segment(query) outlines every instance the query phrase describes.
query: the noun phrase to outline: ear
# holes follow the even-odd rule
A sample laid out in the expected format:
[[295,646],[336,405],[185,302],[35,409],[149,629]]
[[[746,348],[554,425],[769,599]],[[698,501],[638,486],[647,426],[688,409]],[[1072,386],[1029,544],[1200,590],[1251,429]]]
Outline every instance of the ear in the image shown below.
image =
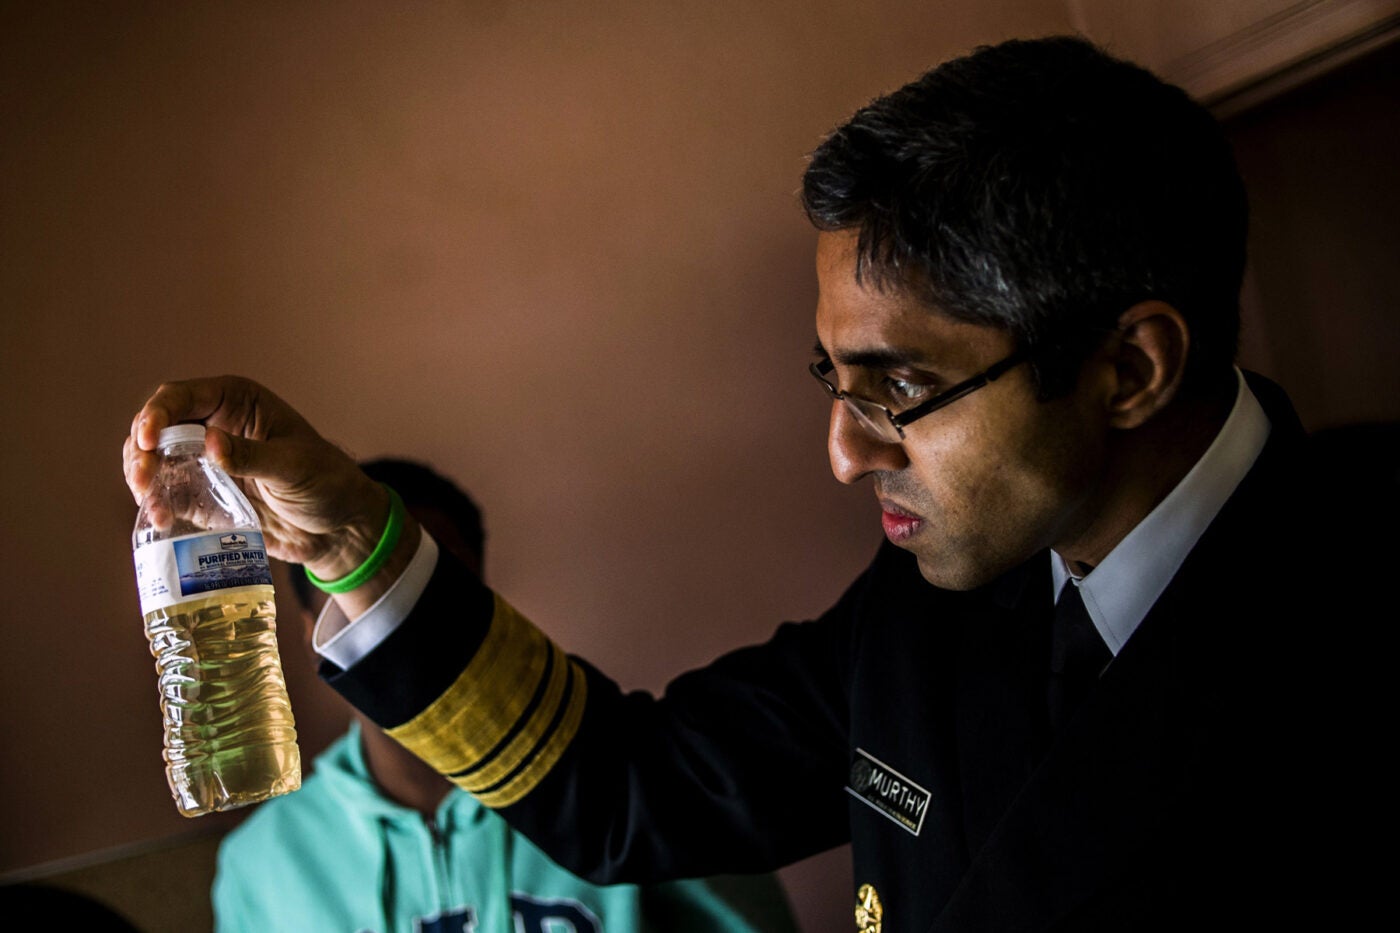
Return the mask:
[[1115,428],[1128,429],[1139,427],[1167,406],[1176,396],[1182,383],[1190,341],[1189,329],[1179,310],[1164,302],[1151,300],[1132,306],[1119,316],[1117,340],[1110,342],[1109,353],[1114,375],[1114,386],[1108,401],[1109,424]]

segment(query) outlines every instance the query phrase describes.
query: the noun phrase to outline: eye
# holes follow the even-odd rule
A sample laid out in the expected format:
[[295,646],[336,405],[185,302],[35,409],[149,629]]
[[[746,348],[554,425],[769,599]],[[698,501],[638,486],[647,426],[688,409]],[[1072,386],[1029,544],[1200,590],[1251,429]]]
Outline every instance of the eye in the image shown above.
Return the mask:
[[882,380],[886,394],[892,400],[899,403],[906,404],[921,401],[931,392],[931,387],[923,383],[890,375],[885,375]]

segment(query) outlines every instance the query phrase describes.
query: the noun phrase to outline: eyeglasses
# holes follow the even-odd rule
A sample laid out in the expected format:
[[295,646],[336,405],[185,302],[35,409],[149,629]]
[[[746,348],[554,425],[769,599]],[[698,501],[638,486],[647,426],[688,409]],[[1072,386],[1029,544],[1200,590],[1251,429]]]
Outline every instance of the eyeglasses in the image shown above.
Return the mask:
[[840,390],[825,377],[834,370],[834,364],[829,358],[810,363],[809,370],[833,399],[842,401],[865,429],[886,443],[900,443],[904,438],[904,428],[915,421],[985,386],[1028,358],[1025,351],[1017,351],[982,372],[911,408],[897,413],[878,403]]

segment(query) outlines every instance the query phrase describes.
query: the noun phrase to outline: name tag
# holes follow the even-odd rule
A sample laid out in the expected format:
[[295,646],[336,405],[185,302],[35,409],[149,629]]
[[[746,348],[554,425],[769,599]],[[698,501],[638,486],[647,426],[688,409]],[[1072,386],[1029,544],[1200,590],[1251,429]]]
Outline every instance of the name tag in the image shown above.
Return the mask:
[[847,792],[882,814],[912,834],[917,836],[921,830],[931,796],[929,791],[861,749],[856,749],[850,772]]

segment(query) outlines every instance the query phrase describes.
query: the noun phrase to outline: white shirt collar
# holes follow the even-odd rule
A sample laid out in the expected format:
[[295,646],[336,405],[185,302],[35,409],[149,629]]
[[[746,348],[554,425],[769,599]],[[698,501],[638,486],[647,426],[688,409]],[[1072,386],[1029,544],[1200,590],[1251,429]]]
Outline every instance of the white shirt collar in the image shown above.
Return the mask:
[[347,670],[367,655],[401,624],[424,590],[435,569],[438,556],[438,547],[426,530],[422,528],[419,544],[405,571],[372,606],[352,622],[344,613],[336,599],[328,599],[313,628],[313,648],[319,655]]
[[1061,555],[1051,552],[1052,570],[1056,599],[1067,580],[1075,580],[1089,615],[1109,649],[1116,656],[1170,582],[1192,548],[1257,459],[1270,433],[1270,421],[1237,368],[1238,394],[1226,422],[1205,453],[1180,482],[1087,576],[1074,578]]

